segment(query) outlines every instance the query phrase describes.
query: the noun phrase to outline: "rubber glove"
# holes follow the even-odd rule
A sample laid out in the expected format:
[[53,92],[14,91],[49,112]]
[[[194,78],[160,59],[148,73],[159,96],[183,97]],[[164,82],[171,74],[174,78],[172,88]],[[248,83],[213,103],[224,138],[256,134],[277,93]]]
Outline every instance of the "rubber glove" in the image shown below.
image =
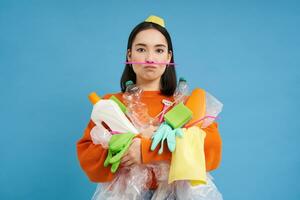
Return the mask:
[[[173,130],[172,131],[172,132],[168,134],[166,140],[167,138],[167,142],[168,148],[171,152],[175,152],[174,151],[176,147],[176,136],[181,137],[183,136],[183,132],[181,128],[177,128]],[[163,140],[162,143],[163,145]]]
[[206,134],[203,130],[196,126],[194,126],[187,129],[183,127],[184,136],[181,138],[176,138],[176,150],[172,153],[172,157],[169,172],[168,180],[168,184],[170,184],[174,181],[183,180],[189,181],[192,186],[206,183],[206,169],[204,147],[204,142]]
[[161,154],[163,151],[163,143],[167,138],[167,144],[170,151],[172,152],[175,150],[176,146],[176,142],[175,137],[177,136],[181,137],[183,134],[181,128],[179,128],[172,130],[171,126],[167,123],[166,122],[162,123],[158,129],[154,134],[152,137],[152,141],[151,148],[152,151],[156,148],[159,143],[161,142],[161,147],[158,153]]
[[110,164],[112,164],[111,171],[113,173],[115,173],[119,166],[121,161],[121,159],[125,152],[127,151],[131,144],[132,140],[136,135],[132,133],[123,133],[121,134],[116,134],[112,136],[109,142],[108,153],[107,157],[104,163],[105,168],[106,167]]

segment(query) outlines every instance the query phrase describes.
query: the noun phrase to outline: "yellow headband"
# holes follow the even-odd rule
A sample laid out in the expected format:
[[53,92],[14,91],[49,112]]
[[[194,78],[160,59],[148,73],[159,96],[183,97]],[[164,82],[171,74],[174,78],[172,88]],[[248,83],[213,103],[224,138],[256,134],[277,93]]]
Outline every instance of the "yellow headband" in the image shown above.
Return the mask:
[[152,15],[148,17],[145,21],[146,22],[151,22],[159,25],[165,28],[165,24],[163,19],[157,16]]

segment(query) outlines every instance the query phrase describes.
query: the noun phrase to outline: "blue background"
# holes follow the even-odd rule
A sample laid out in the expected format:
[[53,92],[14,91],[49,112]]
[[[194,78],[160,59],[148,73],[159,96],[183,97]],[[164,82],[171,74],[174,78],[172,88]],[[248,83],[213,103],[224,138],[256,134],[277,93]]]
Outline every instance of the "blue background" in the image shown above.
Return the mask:
[[21,1],[6,1],[0,0],[0,103],[1,107],[0,116],[1,131],[0,148],[0,199],[90,199],[97,185],[91,183],[80,168],[76,155],[76,141],[81,137],[89,119],[92,107],[87,98],[88,93],[95,90],[101,95],[106,93],[119,91],[119,80],[124,66],[127,38],[133,27],[151,14],[159,15],[166,20],[167,27],[173,39],[175,61],[179,64],[177,68],[178,75],[186,77],[192,87],[202,87],[211,93],[224,103],[224,109],[219,120],[219,126],[223,141],[223,157],[221,167],[214,172],[215,182],[226,200],[281,199],[300,200],[300,182],[299,124],[300,68],[300,5],[299,1],[162,1],[111,1],[107,3],[96,1]]

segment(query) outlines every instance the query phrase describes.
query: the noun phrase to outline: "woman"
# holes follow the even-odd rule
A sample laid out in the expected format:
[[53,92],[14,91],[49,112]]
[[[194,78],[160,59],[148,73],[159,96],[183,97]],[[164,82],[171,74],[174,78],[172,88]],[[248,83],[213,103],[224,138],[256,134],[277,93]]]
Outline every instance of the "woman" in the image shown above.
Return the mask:
[[[165,27],[163,19],[155,16],[150,16],[147,20],[137,25],[132,31],[128,40],[127,50],[126,65],[121,80],[121,86],[122,92],[114,94],[120,101],[123,101],[122,96],[126,88],[126,81],[131,80],[143,90],[141,101],[147,105],[149,115],[154,118],[162,111],[164,104],[162,103],[163,99],[173,101],[173,95],[176,88],[176,76],[175,67],[170,64],[174,63],[174,57],[172,44],[170,36]],[[82,138],[78,141],[77,146],[78,157],[82,168],[92,182],[111,182],[115,177],[108,167],[103,165],[107,155],[107,149],[100,145],[95,145],[92,141],[90,133],[95,124],[90,120]],[[127,152],[122,158],[120,168],[131,168],[143,164],[147,164],[158,163],[163,161],[170,162],[172,153],[165,148],[162,154],[158,154],[159,147],[152,151],[150,150],[151,142],[151,138],[142,133],[138,137],[134,138]],[[221,139],[215,122],[203,130],[206,132],[204,148],[205,152],[206,170],[210,171],[217,168],[221,159]],[[154,191],[157,187],[155,173],[151,173],[151,179],[149,182],[149,188]],[[103,98],[108,98],[113,94],[108,94]]]

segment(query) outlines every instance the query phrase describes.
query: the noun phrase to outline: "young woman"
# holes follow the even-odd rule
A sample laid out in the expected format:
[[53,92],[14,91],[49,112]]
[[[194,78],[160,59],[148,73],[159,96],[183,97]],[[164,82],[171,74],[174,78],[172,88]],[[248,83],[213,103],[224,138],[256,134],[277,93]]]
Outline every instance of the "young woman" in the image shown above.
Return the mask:
[[[174,60],[173,48],[170,36],[165,27],[163,19],[155,16],[150,16],[147,20],[137,25],[132,31],[128,40],[126,60],[126,65],[121,78],[121,92],[113,95],[123,102],[122,96],[126,88],[126,81],[131,80],[139,87],[143,90],[141,101],[147,106],[148,114],[153,118],[157,117],[164,107],[163,100],[174,101],[173,96],[177,83],[175,68],[172,64]],[[92,140],[90,133],[95,124],[91,120],[86,129],[82,138],[78,141],[77,146],[78,157],[82,168],[92,182],[109,182],[113,181],[116,175],[111,172],[109,167],[104,167],[104,162],[107,156],[107,149],[100,145],[95,145]],[[151,152],[151,137],[147,134],[142,133],[133,139],[131,144],[126,154],[122,157],[120,169],[125,168],[129,169],[135,166],[163,162],[170,162],[172,154],[166,147],[162,154],[158,153],[159,147]],[[209,171],[216,169],[221,161],[221,140],[216,121],[203,130],[206,132],[204,147],[206,166],[206,170]],[[150,173],[151,177],[148,185],[150,190],[156,191],[157,186],[157,178],[154,173]],[[107,94],[103,98],[108,98],[113,94]]]

